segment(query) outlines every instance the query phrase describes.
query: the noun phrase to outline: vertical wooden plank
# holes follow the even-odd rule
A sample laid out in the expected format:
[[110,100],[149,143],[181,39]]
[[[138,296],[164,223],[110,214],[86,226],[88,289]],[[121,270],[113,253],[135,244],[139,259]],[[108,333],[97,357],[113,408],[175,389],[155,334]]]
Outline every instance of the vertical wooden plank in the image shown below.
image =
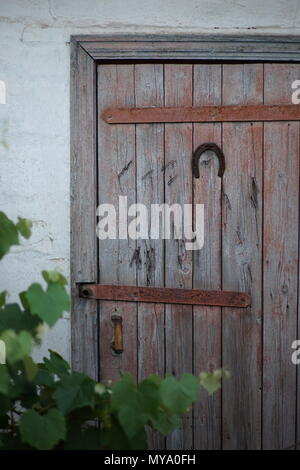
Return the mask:
[[[223,177],[222,242],[222,289],[227,290],[245,291],[250,293],[252,298],[252,306],[246,310],[224,308],[222,320],[222,354],[223,366],[231,371],[231,378],[223,382],[222,396],[223,426],[223,449],[259,449],[261,445],[261,305],[262,276],[261,272],[262,250],[262,139],[263,123],[223,123],[223,149],[226,161],[226,169]],[[259,64],[223,65],[223,105],[244,104],[258,104],[263,102],[263,66]]]
[[[177,203],[181,205],[192,202],[192,180],[190,166],[192,151],[192,126],[189,122],[184,124],[165,124],[165,202],[170,205]],[[166,305],[166,372],[178,375],[193,371],[193,319],[191,306],[184,306]],[[175,287],[188,288],[192,287],[192,251],[185,251],[185,239],[166,240],[165,265],[165,279],[167,287]],[[165,64],[165,106],[192,106],[192,65],[186,64]],[[192,412],[183,417],[182,427],[167,438],[167,448],[172,449],[191,449],[193,445],[193,433]]]
[[[136,126],[136,156],[137,178],[137,203],[144,204],[148,210],[148,232],[150,233],[151,222],[150,212],[151,204],[162,204],[164,200],[164,179],[162,171],[164,163],[164,124],[141,124]],[[150,374],[164,375],[164,304],[155,304],[138,303],[138,381]],[[160,287],[164,285],[164,244],[162,239],[154,240],[149,237],[149,239],[137,239],[137,248],[139,255],[139,261],[137,267],[138,284],[144,286],[156,286]],[[164,106],[164,76],[162,64],[135,64],[135,92],[136,106]],[[163,449],[165,445],[165,440],[158,432],[148,432],[149,445],[150,449]]]
[[[204,247],[200,250],[194,252],[193,276],[193,288],[221,290],[221,180],[218,176],[218,160],[213,152],[206,152],[202,157],[200,163],[200,178],[193,181],[194,204],[205,204],[205,236]],[[216,307],[204,307],[194,306],[194,373],[198,375],[203,370],[214,370],[221,367],[221,309]],[[201,393],[201,399],[194,407],[194,448],[207,450],[220,449],[221,445],[221,392],[209,396],[203,389]],[[202,65],[194,65],[194,106],[215,105],[220,105],[222,96],[221,77],[221,65]],[[221,123],[194,124],[194,130],[193,143],[194,149],[204,142],[213,142],[221,146]]]
[[[109,126],[102,119],[98,119],[98,142],[99,204],[106,203],[113,204],[118,215],[119,196],[127,196],[128,207],[136,201],[135,176],[136,169],[135,158],[135,125],[123,125]],[[136,378],[137,372],[137,319],[135,303],[102,301],[100,305],[100,379],[118,379],[120,372],[131,372]],[[136,285],[136,242],[130,238],[118,239],[112,240],[108,239],[99,241],[99,275],[101,283],[124,284]],[[98,65],[98,116],[105,107],[112,106],[134,106],[134,65],[115,65]],[[111,345],[113,331],[111,317],[115,312],[123,317],[123,331],[124,353],[117,355],[112,352]]]
[[[296,406],[296,430],[295,449],[300,451],[300,366],[298,363],[297,367],[295,364],[296,372],[297,387]],[[298,290],[298,296],[297,329],[297,338],[294,339],[300,340],[300,233],[298,230],[298,282],[297,286]],[[299,196],[299,204],[298,202],[299,207],[298,216],[300,221],[300,193]],[[299,192],[300,190],[300,178],[299,180]],[[299,347],[298,345],[297,351],[299,351]],[[295,352],[294,348],[291,352]],[[299,353],[298,356],[299,359]]]
[[[297,381],[296,385],[297,389],[296,404],[296,427],[295,446],[295,450],[300,450],[300,365],[295,366],[296,370],[296,381]],[[300,340],[300,231],[298,228],[298,281],[297,285],[298,293],[298,298],[297,327],[297,338],[294,339]],[[300,223],[300,168],[299,170],[299,187],[298,210],[298,223]],[[298,345],[297,351],[299,351],[299,347]],[[295,352],[294,348],[291,352]],[[299,359],[299,353],[298,356]]]
[[96,147],[95,143],[96,135],[95,129],[96,115],[95,111],[96,103],[96,73],[94,61],[79,45],[76,41],[72,41],[71,48],[71,255],[71,282],[72,304],[71,324],[72,344],[72,370],[84,372],[97,380],[98,376],[97,331],[97,302],[79,298],[76,283],[81,282],[97,282],[97,245],[95,233],[96,219]]
[[[265,449],[279,449],[293,446],[295,442],[296,377],[296,368],[291,361],[291,345],[297,334],[297,286],[298,264],[298,221],[299,187],[299,123],[294,122],[265,123],[264,144],[265,161],[264,198],[264,348],[263,381],[263,445]],[[291,104],[291,83],[300,78],[300,65],[276,64],[265,64],[265,104]]]

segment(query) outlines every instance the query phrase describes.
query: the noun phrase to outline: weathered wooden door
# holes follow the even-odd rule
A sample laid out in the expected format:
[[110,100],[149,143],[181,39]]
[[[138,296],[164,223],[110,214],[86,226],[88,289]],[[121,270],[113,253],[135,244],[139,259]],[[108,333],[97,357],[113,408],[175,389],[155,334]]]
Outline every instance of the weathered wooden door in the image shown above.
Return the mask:
[[[94,318],[86,331],[77,320],[75,350],[83,339],[91,342],[80,365],[101,379],[117,379],[121,371],[130,371],[139,381],[149,373],[178,375],[223,367],[231,371],[231,379],[224,381],[221,391],[210,397],[203,391],[199,402],[183,420],[182,427],[165,440],[154,434],[150,437],[153,448],[184,449],[235,449],[284,448],[295,445],[296,435],[297,396],[296,367],[291,363],[292,343],[297,337],[298,309],[299,122],[260,122],[108,124],[100,116],[107,107],[144,107],[224,105],[291,104],[292,82],[300,77],[300,66],[296,64],[252,63],[245,64],[173,63],[107,63],[98,65],[95,76],[97,85],[97,165],[86,169],[91,182],[97,180],[97,195],[87,186],[85,190],[91,205],[112,204],[118,210],[119,196],[127,196],[128,205],[139,202],[150,208],[151,204],[204,204],[205,218],[205,240],[202,250],[186,251],[184,240],[134,239],[97,240],[95,233],[90,234],[80,255],[82,264],[89,250],[94,254],[92,260],[95,279],[82,279],[107,284],[245,291],[251,294],[252,306],[245,309],[150,303],[76,300],[81,303],[81,314]],[[200,179],[192,178],[191,163],[192,151],[204,142],[214,142],[222,148],[226,159],[226,170],[222,178],[218,178],[218,162],[213,153],[207,151],[200,160]],[[117,313],[123,319],[123,352],[117,355],[111,348],[113,330],[112,315]],[[83,230],[88,233],[92,228],[83,224]],[[95,356],[100,363],[95,373]]]

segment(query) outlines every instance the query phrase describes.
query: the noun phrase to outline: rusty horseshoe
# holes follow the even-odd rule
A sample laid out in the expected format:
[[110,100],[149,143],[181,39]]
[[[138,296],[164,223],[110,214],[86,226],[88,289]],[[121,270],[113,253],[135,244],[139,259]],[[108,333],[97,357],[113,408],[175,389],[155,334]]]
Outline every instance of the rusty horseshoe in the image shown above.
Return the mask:
[[193,154],[192,159],[192,171],[193,175],[196,179],[200,177],[199,168],[199,161],[202,154],[207,151],[213,151],[216,155],[218,157],[219,163],[219,167],[218,176],[221,177],[223,176],[225,169],[225,157],[223,152],[217,144],[213,143],[204,143],[197,147],[197,148]]

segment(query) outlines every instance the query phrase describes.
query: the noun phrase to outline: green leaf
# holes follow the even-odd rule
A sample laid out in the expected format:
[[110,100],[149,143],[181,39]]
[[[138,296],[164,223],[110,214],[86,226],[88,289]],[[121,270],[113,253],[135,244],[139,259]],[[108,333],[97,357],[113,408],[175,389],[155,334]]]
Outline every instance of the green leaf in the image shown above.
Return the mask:
[[130,443],[130,447],[128,447],[132,450],[143,450],[148,449],[147,435],[146,432],[145,427],[144,427],[140,429],[137,434],[132,437],[129,442]]
[[19,297],[21,301],[22,305],[25,308],[23,309],[29,310],[30,307],[28,302],[27,299],[26,295],[26,291],[21,291],[23,292],[19,293]]
[[4,306],[6,301],[7,295],[8,297],[8,292],[6,291],[2,291],[0,294],[0,308]]
[[131,439],[129,439],[125,432],[123,428],[120,424],[117,419],[113,418],[112,422],[110,427],[105,428],[101,427],[100,434],[101,448],[107,450],[142,450],[147,449],[147,438],[146,433],[143,427],[140,432]]
[[9,391],[10,379],[10,377],[8,373],[6,365],[1,364],[0,367],[0,393],[4,395],[7,395]]
[[37,373],[33,380],[33,383],[36,385],[42,385],[50,387],[54,387],[54,381],[55,383],[53,375],[46,370],[42,369],[40,363],[39,366],[38,371]]
[[145,413],[148,415],[149,419],[153,417],[157,417],[159,413],[161,403],[159,389],[159,383],[152,378],[148,377],[141,382],[138,386],[138,400],[143,411]]
[[66,435],[66,428],[65,419],[62,413],[56,409],[51,409],[44,415],[39,415],[35,410],[30,410],[25,412],[21,419],[20,428],[20,432],[22,441],[29,444],[33,447],[40,450],[50,450],[60,441],[65,439]]
[[150,379],[146,379],[137,386],[131,374],[124,374],[119,382],[115,383],[112,388],[112,408],[115,410],[120,423],[124,431],[130,440],[131,441],[136,440],[136,436],[140,436],[144,431],[145,424],[150,421],[152,417],[156,417],[158,413],[159,403],[159,388],[157,383]]
[[40,284],[35,283],[30,286],[25,295],[32,314],[36,315],[44,321],[51,327],[62,315],[63,311],[69,311],[70,307],[70,300],[64,286],[59,283],[49,283],[46,293],[42,288]]
[[190,374],[184,374],[178,381],[174,377],[170,376],[162,380],[160,390],[163,407],[159,412],[158,416],[151,419],[153,427],[166,436],[180,425],[180,415],[188,411],[193,402],[197,400],[199,392],[199,385],[196,378]]
[[49,350],[50,355],[50,359],[49,359],[45,357],[43,358],[46,369],[50,372],[58,376],[63,376],[61,375],[69,374],[70,368],[68,362],[63,359],[58,353],[52,350]]
[[161,386],[160,388],[162,401],[165,407],[174,413],[179,414],[187,412],[193,401],[195,401],[197,397],[199,390],[199,386],[197,382],[196,378],[189,374],[186,374],[181,377],[180,381],[177,381],[173,376],[169,376],[162,380]]
[[11,410],[12,405],[12,401],[11,401],[10,397],[6,396],[0,394],[0,414],[2,414],[6,413]]
[[21,311],[20,306],[16,304],[7,304],[0,312],[0,333],[8,329],[11,329],[18,333],[21,331],[27,331],[34,335],[37,327],[41,321],[39,318],[33,315],[28,311]]
[[32,349],[32,337],[29,333],[25,331],[21,331],[20,333],[16,333],[12,330],[7,330],[1,335],[0,339],[5,342],[6,350],[6,358],[8,363],[13,364],[19,360],[23,359],[25,356],[29,355]]
[[191,374],[183,374],[181,377],[179,382],[182,390],[189,398],[191,403],[197,400],[199,393],[199,384],[197,378]]
[[22,450],[32,450],[32,449],[29,445],[22,443],[18,434],[6,433],[8,432],[1,433],[0,431],[0,440],[2,443],[2,447],[0,447],[0,449],[11,451]]
[[56,385],[56,390],[53,395],[53,398],[57,401],[58,407],[64,414],[70,413],[73,410],[88,406],[93,407],[95,400],[95,390],[94,392],[95,383],[93,380],[83,374],[74,372],[70,375],[64,375]]
[[11,367],[10,373],[12,382],[9,391],[9,396],[13,399],[19,402],[25,408],[31,408],[34,403],[38,400],[37,389],[33,383],[28,381],[24,368],[23,364],[18,364],[17,366]]
[[154,428],[155,429],[164,435],[167,435],[174,431],[175,429],[179,427],[181,423],[181,419],[178,415],[166,413],[163,409],[162,409],[157,418],[153,418],[152,420],[152,424]]
[[4,429],[9,427],[9,416],[6,414],[2,415],[0,415],[0,429],[3,430],[4,430]]
[[25,356],[23,359],[24,368],[26,376],[29,382],[32,382],[36,375],[37,375],[38,369],[38,365],[34,362],[30,356]]
[[64,276],[60,273],[57,271],[42,271],[43,278],[44,278],[47,283],[58,283],[64,286],[68,284],[68,282]]
[[148,414],[144,413],[142,408],[138,402],[137,397],[134,397],[128,405],[124,404],[118,412],[118,417],[121,425],[124,431],[130,439],[134,438],[138,434],[143,431],[144,427],[148,420]]
[[119,381],[113,384],[112,389],[112,408],[116,410],[123,406],[125,402],[130,401],[132,397],[135,393],[137,389],[137,386],[131,374],[129,373],[124,373]]
[[220,389],[221,387],[222,370],[217,370],[211,373],[209,372],[201,372],[200,375],[200,383],[207,391],[210,395],[214,393]]
[[19,244],[19,240],[18,231],[15,225],[4,213],[0,211],[0,259],[2,259],[5,254],[9,251],[11,246]]
[[23,218],[18,217],[18,222],[16,225],[17,230],[18,230],[25,239],[29,239],[31,235],[32,222],[30,220]]
[[102,449],[107,450],[127,450],[131,448],[130,442],[123,429],[120,425],[117,419],[113,419],[112,425],[108,428],[104,428],[100,429],[100,435],[101,445]]
[[95,427],[84,429],[82,429],[78,426],[73,423],[72,422],[69,431],[68,429],[67,438],[64,446],[64,450],[101,450],[100,430]]

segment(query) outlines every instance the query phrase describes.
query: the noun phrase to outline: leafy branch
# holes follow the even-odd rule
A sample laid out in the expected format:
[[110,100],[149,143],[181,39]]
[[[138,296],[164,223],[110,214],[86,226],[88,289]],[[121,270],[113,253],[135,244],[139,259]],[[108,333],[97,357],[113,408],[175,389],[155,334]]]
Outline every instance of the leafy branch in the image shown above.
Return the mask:
[[[220,388],[222,377],[228,375],[219,370],[212,373],[202,372],[198,378],[190,374],[185,374],[178,380],[171,376],[163,378],[152,375],[137,384],[131,375],[125,372],[116,383],[98,383],[82,373],[72,372],[69,365],[57,352],[49,350],[49,358],[44,358],[42,363],[36,364],[31,357],[33,347],[40,342],[40,336],[45,324],[52,327],[65,311],[70,310],[70,300],[66,288],[67,282],[63,275],[55,271],[43,271],[42,275],[46,285],[45,290],[40,283],[33,283],[26,291],[19,293],[20,303],[7,303],[7,291],[0,292],[0,338],[6,345],[6,364],[0,365],[0,449],[147,449],[146,427],[148,426],[164,435],[169,434],[180,425],[180,419],[199,397],[200,388],[204,387],[211,395]],[[20,244],[20,237],[27,239],[31,236],[31,222],[21,218],[15,223],[0,211],[0,260],[9,251],[11,246]],[[99,422],[100,426],[93,424]]]

